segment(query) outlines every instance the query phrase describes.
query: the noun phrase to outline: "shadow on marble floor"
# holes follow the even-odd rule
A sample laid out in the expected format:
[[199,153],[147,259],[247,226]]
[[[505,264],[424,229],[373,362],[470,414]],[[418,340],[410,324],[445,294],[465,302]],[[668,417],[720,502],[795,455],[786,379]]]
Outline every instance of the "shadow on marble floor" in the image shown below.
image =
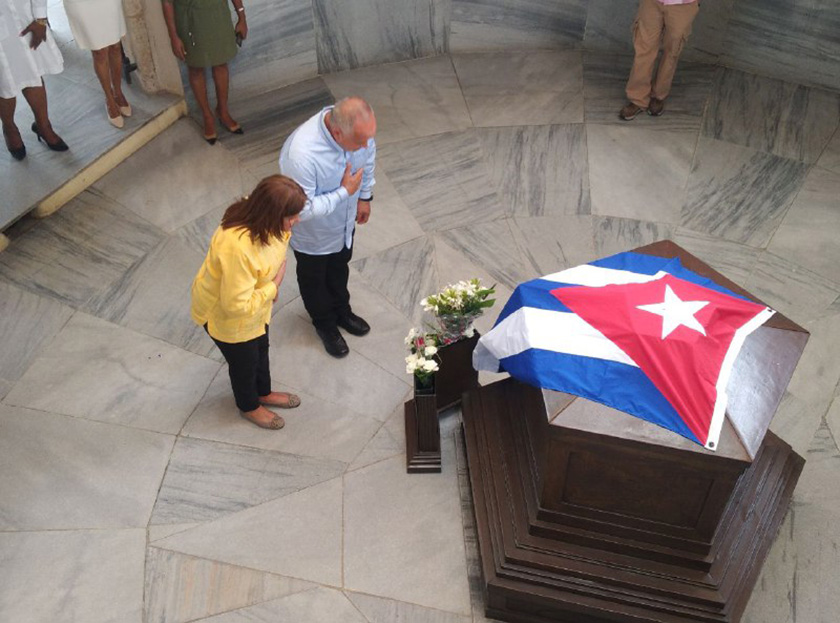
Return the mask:
[[[61,619],[73,623],[292,620],[310,623],[483,623],[474,531],[456,411],[444,417],[444,471],[441,475],[406,476],[402,403],[410,393],[401,338],[422,319],[419,299],[447,283],[472,275],[497,284],[500,302],[479,323],[487,331],[517,282],[669,237],[813,332],[772,428],[808,460],[790,512],[743,619],[752,623],[829,623],[838,606],[835,592],[816,589],[840,567],[840,502],[831,485],[840,475],[840,358],[840,210],[840,95],[698,63],[682,66],[664,117],[618,121],[628,57],[547,49],[531,53],[455,54],[340,73],[253,95],[237,104],[245,135],[223,135],[210,147],[194,122],[182,119],[50,219],[17,224],[12,246],[0,255],[0,475],[0,497],[0,576],[0,620]],[[358,229],[350,282],[354,306],[374,327],[365,338],[347,337],[352,352],[345,361],[328,358],[309,323],[290,270],[270,326],[272,370],[278,388],[301,394],[303,405],[286,414],[286,429],[269,433],[236,416],[225,368],[211,342],[188,318],[189,286],[226,205],[276,169],[277,151],[297,123],[351,92],[367,97],[379,115],[378,181],[372,220]]]

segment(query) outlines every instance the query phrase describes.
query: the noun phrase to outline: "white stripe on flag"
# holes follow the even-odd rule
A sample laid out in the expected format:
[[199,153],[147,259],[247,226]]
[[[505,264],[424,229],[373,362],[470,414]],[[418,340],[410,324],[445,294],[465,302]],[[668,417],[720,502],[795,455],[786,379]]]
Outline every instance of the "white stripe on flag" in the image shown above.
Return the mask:
[[599,287],[616,284],[645,283],[659,279],[669,274],[661,270],[654,275],[647,275],[630,271],[600,267],[586,264],[541,277],[544,280],[582,286]]
[[481,344],[498,360],[515,355],[532,348],[617,362],[637,367],[635,363],[620,349],[604,335],[575,314],[529,307],[523,307],[507,317],[481,339]]

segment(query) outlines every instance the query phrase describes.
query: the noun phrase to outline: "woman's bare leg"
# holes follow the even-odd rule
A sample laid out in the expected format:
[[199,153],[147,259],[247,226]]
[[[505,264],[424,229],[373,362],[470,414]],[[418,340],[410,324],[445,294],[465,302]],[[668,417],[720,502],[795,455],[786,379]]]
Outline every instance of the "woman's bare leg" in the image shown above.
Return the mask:
[[189,82],[197,102],[202,113],[204,125],[204,133],[205,137],[211,137],[216,135],[214,119],[207,95],[205,70],[202,68],[189,67]]

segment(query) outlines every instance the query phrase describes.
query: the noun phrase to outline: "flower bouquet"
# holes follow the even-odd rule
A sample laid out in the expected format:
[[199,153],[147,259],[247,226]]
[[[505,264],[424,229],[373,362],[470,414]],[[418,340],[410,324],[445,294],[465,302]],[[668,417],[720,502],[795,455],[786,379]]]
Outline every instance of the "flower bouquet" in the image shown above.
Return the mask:
[[482,314],[484,309],[489,308],[495,303],[495,299],[487,298],[495,293],[495,286],[483,288],[478,277],[467,281],[461,281],[447,286],[438,293],[424,298],[420,303],[425,311],[432,312],[440,329],[438,340],[439,345],[444,346],[457,341],[465,337],[470,338],[474,333],[473,323]]
[[406,373],[414,375],[417,389],[429,389],[433,387],[434,374],[439,368],[439,360],[437,356],[438,335],[431,333],[423,333],[412,327],[405,339],[405,343],[411,352],[405,359],[406,365]]

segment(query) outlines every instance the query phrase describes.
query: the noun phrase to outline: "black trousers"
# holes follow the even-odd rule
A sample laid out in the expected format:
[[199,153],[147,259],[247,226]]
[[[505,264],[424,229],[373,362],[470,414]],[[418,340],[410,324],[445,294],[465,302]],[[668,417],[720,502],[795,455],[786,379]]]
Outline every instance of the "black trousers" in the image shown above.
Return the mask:
[[265,326],[266,331],[264,335],[245,342],[237,343],[222,342],[211,337],[223,355],[228,364],[231,384],[237,407],[244,412],[253,411],[259,407],[259,397],[268,395],[271,391],[271,382],[269,366],[269,348],[268,325]]
[[336,329],[337,320],[348,315],[351,311],[348,287],[349,271],[349,262],[352,257],[352,248],[344,247],[340,252],[324,255],[312,255],[295,251],[297,266],[296,271],[300,292],[305,308],[309,314],[315,327],[319,329]]

